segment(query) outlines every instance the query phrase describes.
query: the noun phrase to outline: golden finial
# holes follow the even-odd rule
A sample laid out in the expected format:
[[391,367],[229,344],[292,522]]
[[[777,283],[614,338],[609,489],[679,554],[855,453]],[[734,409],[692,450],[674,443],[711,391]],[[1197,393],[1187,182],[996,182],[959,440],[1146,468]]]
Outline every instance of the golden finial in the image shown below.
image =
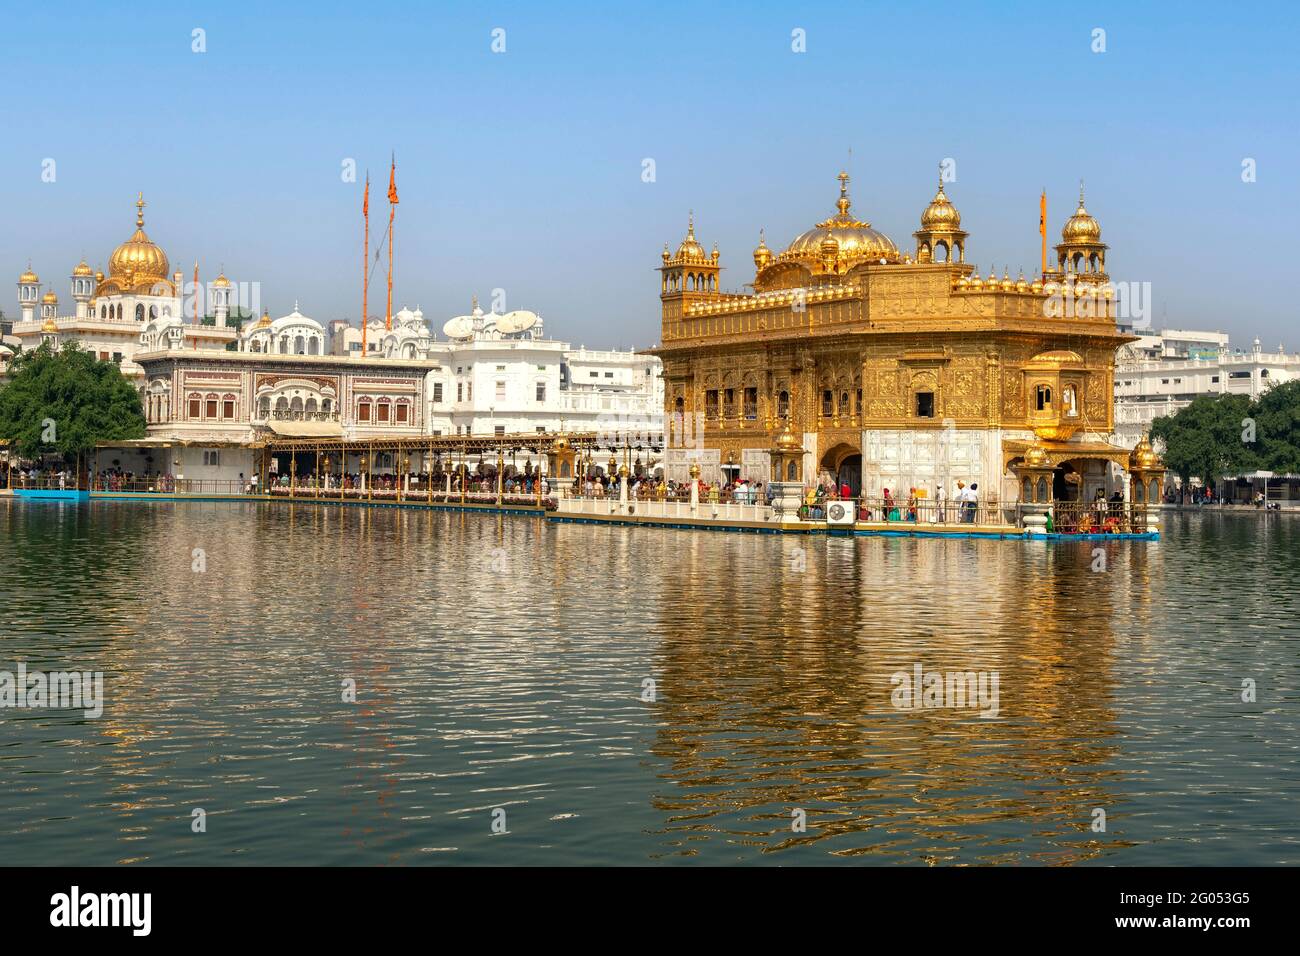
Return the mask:
[[837,205],[840,215],[847,215],[851,202],[848,196],[848,185],[850,177],[846,170],[841,170],[837,177],[840,182],[840,196],[837,202]]
[[144,224],[144,219],[143,210],[146,204],[143,198],[142,191],[138,195],[138,199],[136,204],[137,208],[137,227],[142,228]]
[[1084,206],[1084,181],[1082,178],[1080,181],[1080,191],[1079,204],[1081,208]]
[[694,239],[693,224],[693,209],[688,212],[688,239]]
[[942,195],[944,188],[944,166],[942,161],[938,165],[939,174],[938,185],[938,190]]

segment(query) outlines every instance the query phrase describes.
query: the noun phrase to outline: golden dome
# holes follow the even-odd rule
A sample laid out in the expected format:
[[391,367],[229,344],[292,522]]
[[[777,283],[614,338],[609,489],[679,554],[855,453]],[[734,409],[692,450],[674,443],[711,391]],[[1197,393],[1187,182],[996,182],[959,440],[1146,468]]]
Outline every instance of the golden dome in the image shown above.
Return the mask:
[[1062,230],[1062,240],[1066,243],[1093,243],[1100,242],[1101,236],[1100,226],[1096,219],[1089,214],[1085,208],[1083,189],[1081,184],[1079,204],[1073,216],[1068,219]]
[[841,186],[840,197],[837,202],[838,213],[795,238],[779,258],[817,264],[831,248],[831,242],[835,244],[834,252],[839,266],[845,270],[861,262],[884,260],[896,263],[899,258],[898,249],[890,238],[871,227],[870,222],[858,220],[849,213],[851,203],[847,190],[849,175],[842,171],[839,175]]
[[1047,463],[1047,456],[1044,448],[1036,442],[1031,444],[1026,448],[1023,460],[1023,465],[1033,468],[1038,468],[1045,467]]
[[41,300],[43,304],[57,304],[58,300],[56,293],[52,290],[49,290],[43,295]]
[[959,213],[944,192],[943,183],[941,176],[937,193],[934,198],[924,211],[921,218],[921,226],[923,231],[940,230],[956,230],[960,228],[961,218]]
[[770,263],[774,257],[772,250],[766,246],[765,242],[764,231],[760,228],[760,242],[753,255],[756,268],[759,272]]
[[259,320],[256,327],[259,328],[269,327],[271,324],[271,320],[269,314],[269,310],[264,310],[263,314]]
[[73,276],[91,276],[93,273],[91,269],[83,258],[73,271]]
[[1149,470],[1160,467],[1160,460],[1151,447],[1148,436],[1144,435],[1130,454],[1129,463],[1129,470]]
[[39,277],[31,270],[30,263],[28,269],[19,276],[19,284],[35,284],[39,283]]
[[53,319],[46,319],[43,323],[41,329],[42,333],[47,334],[56,334],[58,330],[57,325]]
[[109,259],[109,279],[127,279],[133,287],[151,280],[167,280],[170,262],[162,249],[152,242],[144,231],[143,209],[145,204],[141,195],[137,202],[137,229],[130,239],[116,248]]
[[705,252],[696,239],[693,229],[693,212],[688,219],[688,232],[686,237],[678,247],[676,253],[676,258],[693,257],[702,259],[707,257]]
[[212,285],[217,288],[226,288],[230,286],[230,281],[222,273],[213,281]]

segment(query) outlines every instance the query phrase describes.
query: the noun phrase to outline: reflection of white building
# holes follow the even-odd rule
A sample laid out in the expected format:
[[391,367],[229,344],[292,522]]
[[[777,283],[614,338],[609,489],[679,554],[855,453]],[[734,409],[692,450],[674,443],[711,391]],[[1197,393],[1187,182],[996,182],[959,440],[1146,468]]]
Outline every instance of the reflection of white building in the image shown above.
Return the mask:
[[1240,394],[1256,400],[1270,385],[1300,378],[1300,354],[1286,353],[1280,344],[1276,352],[1264,352],[1257,338],[1248,352],[1230,350],[1226,333],[1169,330],[1156,335],[1145,335],[1118,352],[1115,379],[1116,437],[1131,447],[1148,431],[1155,418],[1175,414],[1201,395]]

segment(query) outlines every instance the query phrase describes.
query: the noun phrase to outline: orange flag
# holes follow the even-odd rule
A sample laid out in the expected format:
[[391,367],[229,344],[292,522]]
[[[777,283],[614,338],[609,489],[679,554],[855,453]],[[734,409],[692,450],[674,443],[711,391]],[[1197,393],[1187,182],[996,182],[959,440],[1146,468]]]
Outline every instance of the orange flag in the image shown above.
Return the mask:
[[390,168],[390,182],[388,192],[388,199],[391,204],[397,204],[399,201],[395,183],[395,158]]

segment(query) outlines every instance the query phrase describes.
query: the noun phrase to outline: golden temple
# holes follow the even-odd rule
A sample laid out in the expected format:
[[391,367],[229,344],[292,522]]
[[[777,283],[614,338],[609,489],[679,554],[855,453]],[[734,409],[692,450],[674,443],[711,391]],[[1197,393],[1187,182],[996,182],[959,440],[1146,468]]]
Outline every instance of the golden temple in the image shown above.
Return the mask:
[[986,501],[1013,503],[1021,495],[1016,469],[1031,446],[1051,459],[1058,498],[1114,492],[1129,461],[1128,450],[1111,444],[1114,352],[1132,338],[1117,330],[1114,289],[1108,281],[1100,226],[1081,200],[1062,230],[1055,263],[1031,280],[990,271],[985,277],[966,261],[968,234],[943,182],[921,214],[912,252],[901,252],[890,238],[852,210],[848,173],[840,172],[836,211],[775,253],[760,234],[752,285],[743,292],[721,291],[719,251],[704,252],[691,217],[686,237],[673,253],[665,245],[661,266],[662,339],[653,352],[663,359],[671,477],[682,479],[696,462],[707,480],[722,481],[742,473],[749,478],[810,482],[823,474],[865,496],[900,487],[938,496],[955,481],[979,482]]

